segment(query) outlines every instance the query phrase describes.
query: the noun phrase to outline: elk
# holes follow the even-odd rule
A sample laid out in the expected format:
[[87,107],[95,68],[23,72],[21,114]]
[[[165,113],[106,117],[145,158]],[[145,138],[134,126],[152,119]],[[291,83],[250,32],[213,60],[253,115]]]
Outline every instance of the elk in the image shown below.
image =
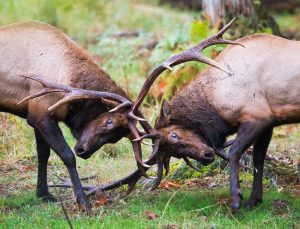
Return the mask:
[[[150,165],[158,163],[158,179],[153,188],[157,187],[161,178],[164,164],[167,171],[169,157],[176,152],[175,156],[189,155],[195,158],[186,147],[185,142],[201,142],[206,152],[210,148],[224,158],[229,160],[231,207],[234,212],[240,208],[242,197],[239,180],[239,161],[244,151],[253,144],[254,176],[251,195],[245,206],[250,208],[262,202],[262,185],[263,167],[267,149],[271,140],[273,128],[281,125],[300,122],[300,61],[299,63],[300,41],[293,41],[271,35],[250,35],[235,41],[239,46],[229,46],[217,56],[216,61],[227,68],[232,73],[227,73],[211,66],[197,76],[195,80],[182,89],[169,101],[162,104],[160,115],[155,124],[156,136],[149,134],[143,136],[137,140],[150,137],[159,139],[156,144],[158,144],[157,150],[145,163]],[[196,46],[172,57],[152,70],[146,80],[136,101],[141,103],[155,79],[165,70],[181,63],[193,60],[200,61],[199,52],[208,44],[212,43],[217,37],[211,37]],[[106,190],[128,184],[128,193],[132,190],[141,176],[140,171],[135,171],[130,175],[111,184],[97,187],[86,187],[91,194],[99,190]],[[237,135],[230,148],[228,156],[222,152],[227,136],[235,133]]]
[[[129,127],[134,126],[137,120],[144,120],[139,112],[139,117],[125,113],[114,112],[114,109],[121,110],[132,104],[122,89],[102,70],[92,61],[92,56],[68,38],[64,33],[49,25],[37,22],[20,22],[0,28],[0,61],[0,112],[7,112],[26,119],[28,124],[34,128],[38,161],[37,196],[47,201],[52,201],[56,200],[49,192],[47,184],[47,165],[50,152],[50,147],[59,156],[66,166],[70,175],[77,203],[89,213],[91,208],[82,187],[76,168],[76,161],[73,153],[65,140],[57,122],[63,122],[70,128],[73,135],[77,140],[75,151],[78,156],[85,159],[89,158],[93,153],[106,143],[114,143],[126,135],[130,140],[139,136],[137,131],[131,133]],[[148,166],[142,162],[140,142],[132,142],[138,166],[141,169]],[[152,129],[148,122],[143,121],[142,125],[146,131]],[[38,80],[31,80],[31,75],[39,76]],[[48,88],[44,88],[44,79],[48,82]],[[60,109],[54,108],[60,105]],[[51,95],[45,95],[51,92]]]
[[[293,41],[271,35],[251,35],[234,41],[241,46],[229,46],[215,59],[219,63],[229,68],[232,74],[210,67],[198,75],[196,79],[181,90],[168,102],[164,102],[154,128],[160,133],[160,141],[157,153],[158,165],[168,158],[174,146],[180,147],[180,143],[188,137],[191,142],[199,141],[212,148],[217,152],[223,148],[227,137],[232,134],[238,133],[231,146],[228,156],[230,171],[230,189],[232,210],[236,211],[240,208],[242,197],[239,180],[239,161],[244,151],[253,144],[254,177],[252,190],[249,200],[245,203],[245,207],[253,207],[262,201],[262,181],[264,160],[272,135],[273,128],[281,125],[300,122],[300,64],[298,60],[300,56],[300,41]],[[142,89],[139,99],[142,100],[152,83],[165,68],[191,60],[191,56],[197,49],[195,47],[170,58],[151,72]],[[138,178],[137,172],[131,175],[118,182],[133,184]],[[196,138],[192,138],[186,134],[186,130],[194,131]]]

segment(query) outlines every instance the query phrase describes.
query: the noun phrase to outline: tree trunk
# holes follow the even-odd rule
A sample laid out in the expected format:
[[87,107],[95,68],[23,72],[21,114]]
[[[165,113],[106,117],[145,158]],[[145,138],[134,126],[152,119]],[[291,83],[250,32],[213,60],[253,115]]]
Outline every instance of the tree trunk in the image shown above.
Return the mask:
[[210,21],[212,26],[219,26],[223,24],[226,24],[227,21],[232,19],[232,18],[238,16],[236,17],[242,16],[247,17],[253,20],[257,19],[256,13],[251,0],[203,0],[202,3],[202,8],[204,17],[208,18]]
[[270,33],[277,35],[281,35],[278,26],[273,18],[269,14],[268,12],[263,6],[259,0],[255,1],[249,0],[202,0],[202,4],[203,16],[210,21],[212,27],[221,27],[231,20],[232,18],[237,17],[238,19],[234,26],[236,30],[232,33],[233,37],[239,37],[257,32]]

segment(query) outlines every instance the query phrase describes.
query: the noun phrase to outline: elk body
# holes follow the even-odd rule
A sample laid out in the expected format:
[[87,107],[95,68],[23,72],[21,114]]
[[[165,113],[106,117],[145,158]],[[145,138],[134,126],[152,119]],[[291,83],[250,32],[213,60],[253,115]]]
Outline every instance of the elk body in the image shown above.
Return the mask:
[[[49,25],[36,22],[22,22],[0,28],[0,111],[14,114],[27,120],[28,124],[34,128],[37,147],[38,167],[37,196],[47,200],[54,200],[53,196],[49,193],[47,185],[47,164],[50,153],[50,148],[54,150],[66,165],[72,181],[77,202],[89,211],[90,207],[84,193],[77,173],[75,157],[66,142],[57,123],[62,121],[70,128],[73,135],[78,141],[75,148],[77,155],[83,158],[87,158],[105,143],[113,143],[130,133],[128,127],[124,127],[127,121],[117,113],[111,113],[107,112],[116,101],[130,103],[122,89],[117,86],[108,75],[93,63],[91,55],[71,41],[67,36],[57,29]],[[50,113],[47,109],[61,99],[63,90],[51,90],[55,93],[24,102],[19,105],[15,105],[21,100],[40,91],[42,87],[40,83],[20,76],[19,74],[31,74],[36,75],[47,81],[95,91],[91,95],[89,90],[87,97],[94,99],[74,101],[70,98],[71,102],[64,104]],[[70,96],[79,99],[85,99],[84,95],[79,95],[72,91]],[[111,100],[100,100],[103,96]]]
[[186,138],[182,130],[193,130],[200,141],[215,149],[222,148],[228,134],[238,133],[229,153],[230,177],[230,186],[233,210],[237,210],[241,203],[241,194],[239,180],[239,161],[244,151],[253,143],[254,178],[252,192],[247,206],[251,207],[262,201],[262,185],[263,165],[267,149],[271,139],[273,128],[280,125],[300,122],[300,42],[269,35],[252,35],[236,41],[245,47],[233,46],[228,47],[217,57],[216,62],[229,67],[234,74],[229,75],[210,66],[193,81],[173,97],[169,103],[163,104],[161,114],[155,126],[158,131],[162,132],[168,129],[172,129],[171,135],[164,135],[159,148],[167,151],[170,147],[170,141],[179,141]]

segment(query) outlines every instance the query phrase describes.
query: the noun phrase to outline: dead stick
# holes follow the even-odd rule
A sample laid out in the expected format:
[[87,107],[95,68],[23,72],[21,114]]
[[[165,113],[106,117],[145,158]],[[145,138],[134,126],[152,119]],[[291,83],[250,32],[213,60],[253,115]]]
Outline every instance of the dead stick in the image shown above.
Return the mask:
[[60,195],[58,192],[54,182],[53,183],[54,187],[53,185],[55,191],[60,203],[65,217],[71,229],[73,229],[73,227],[70,219],[64,206]]

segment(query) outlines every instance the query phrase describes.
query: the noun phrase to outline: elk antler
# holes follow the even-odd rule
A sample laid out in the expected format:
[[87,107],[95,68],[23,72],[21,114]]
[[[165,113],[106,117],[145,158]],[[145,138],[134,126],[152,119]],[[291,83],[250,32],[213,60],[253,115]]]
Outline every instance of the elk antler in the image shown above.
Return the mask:
[[108,92],[104,92],[75,88],[70,86],[52,83],[48,81],[32,76],[24,75],[19,75],[22,77],[30,79],[39,82],[44,88],[39,92],[35,94],[26,97],[16,104],[18,105],[27,101],[31,99],[39,97],[49,93],[57,92],[61,92],[65,94],[64,95],[62,99],[61,99],[50,107],[47,110],[52,111],[58,107],[66,103],[77,100],[82,99],[94,99],[105,98],[116,101],[121,103],[116,108],[118,107],[131,106],[132,102],[126,98],[117,94]]
[[215,35],[204,40],[198,44],[182,52],[171,57],[153,69],[148,75],[142,87],[136,100],[135,100],[132,108],[130,114],[134,115],[134,113],[138,110],[151,86],[155,80],[161,73],[167,69],[172,70],[172,67],[185,62],[192,61],[196,61],[208,64],[221,70],[229,74],[233,74],[228,68],[224,67],[215,61],[205,56],[201,52],[202,50],[210,46],[218,44],[228,44],[239,45],[245,47],[241,44],[230,40],[226,40],[222,38],[223,35],[233,23],[236,18],[234,18],[226,25]]

